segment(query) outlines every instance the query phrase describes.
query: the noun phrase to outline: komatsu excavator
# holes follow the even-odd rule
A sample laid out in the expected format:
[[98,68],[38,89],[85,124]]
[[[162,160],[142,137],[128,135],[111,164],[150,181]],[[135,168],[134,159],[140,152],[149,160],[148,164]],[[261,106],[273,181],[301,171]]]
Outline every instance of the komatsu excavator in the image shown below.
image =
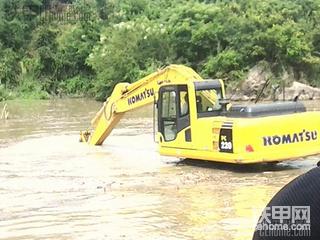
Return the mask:
[[127,83],[120,83],[116,85],[111,95],[92,121],[93,132],[85,131],[80,133],[80,141],[87,142],[92,145],[101,145],[126,112],[154,103],[157,107],[158,124],[156,139],[159,144],[159,152],[163,155],[194,159],[243,164],[263,162],[278,162],[284,160],[292,159],[320,153],[320,140],[318,134],[320,130],[320,112],[308,112],[302,102],[281,102],[264,104],[238,105],[233,106],[226,100],[223,80],[204,80],[191,68],[180,65],[170,65],[131,84]]

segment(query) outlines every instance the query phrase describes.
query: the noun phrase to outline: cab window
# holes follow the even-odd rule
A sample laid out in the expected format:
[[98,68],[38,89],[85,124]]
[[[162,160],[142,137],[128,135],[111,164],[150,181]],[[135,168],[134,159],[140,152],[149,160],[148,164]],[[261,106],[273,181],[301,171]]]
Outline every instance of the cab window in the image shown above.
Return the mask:
[[219,102],[219,101],[222,97],[222,95],[221,90],[217,89],[208,89],[204,90],[197,90],[196,93],[196,105],[198,116],[199,117],[214,116],[219,114],[221,110],[221,106]]
[[176,115],[177,111],[176,110],[176,92],[174,91],[164,91],[162,95],[162,110],[161,115],[163,130],[163,134],[166,142],[167,141],[171,141],[175,139],[177,134],[177,130]]

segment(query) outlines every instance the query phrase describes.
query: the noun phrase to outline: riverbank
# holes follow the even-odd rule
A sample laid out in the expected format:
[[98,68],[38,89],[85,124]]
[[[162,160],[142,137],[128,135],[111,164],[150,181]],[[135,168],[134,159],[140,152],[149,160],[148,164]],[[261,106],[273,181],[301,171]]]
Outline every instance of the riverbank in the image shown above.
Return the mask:
[[[40,100],[59,99],[63,98],[67,99],[80,98],[86,98],[89,96],[84,93],[82,94],[79,93],[77,94],[67,94],[63,93],[55,94],[51,94],[47,92],[40,89],[39,89],[35,91],[25,91],[27,90],[21,91],[19,88],[15,89],[6,89],[0,85],[0,102],[2,102],[10,100]],[[94,99],[93,95],[90,98]]]
[[[259,101],[277,101],[286,100],[291,101],[296,98],[299,100],[320,100],[320,88],[316,88],[304,83],[294,81],[284,88],[277,84],[274,85],[267,82],[269,81],[260,79],[252,81],[249,76],[246,81],[245,79],[239,86],[241,87],[227,87],[226,93],[226,97],[233,102],[244,102],[242,101],[255,102],[259,97]],[[68,99],[87,98],[92,99],[96,99],[90,94],[67,94],[63,93],[63,91],[59,94],[50,95],[50,94],[44,91],[25,91],[21,92],[18,90],[6,90],[0,87],[0,102],[11,100],[38,100],[61,99],[61,98]],[[100,101],[104,101],[101,98]]]
[[[293,68],[289,68],[279,73],[272,70],[272,65],[264,61],[260,61],[245,74],[242,79],[237,81],[236,83],[227,79],[223,79],[226,90],[226,97],[232,101],[248,101],[265,100],[269,101],[288,100],[290,101],[295,99],[304,100],[316,100],[320,99],[320,88],[314,87],[303,77],[304,75],[297,77]],[[49,92],[45,91],[42,85],[37,81],[32,79],[28,79],[21,81],[17,87],[13,88],[6,88],[0,84],[0,102],[2,101],[16,99],[37,99],[72,98],[80,98],[87,97],[101,101],[105,101],[107,95],[97,95],[93,86],[89,87],[88,82],[92,81],[92,79],[77,78],[70,81],[66,80],[59,84],[55,92]],[[110,86],[106,82],[104,87],[106,91],[111,94],[114,86]],[[141,78],[148,74],[146,73]]]
[[24,89],[17,88],[11,89],[13,88],[6,88],[2,85],[0,85],[0,102],[3,101],[18,99],[42,99],[42,100],[46,99],[50,99],[52,96],[48,93],[40,89],[22,90]]

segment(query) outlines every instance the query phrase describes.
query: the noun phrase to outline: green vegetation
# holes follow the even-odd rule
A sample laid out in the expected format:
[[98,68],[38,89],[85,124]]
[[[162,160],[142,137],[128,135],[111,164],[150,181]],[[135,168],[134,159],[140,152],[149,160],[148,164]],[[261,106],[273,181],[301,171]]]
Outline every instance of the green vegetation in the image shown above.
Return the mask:
[[250,68],[262,61],[270,64],[275,76],[279,76],[289,68],[293,69],[296,79],[302,78],[312,85],[320,86],[320,0],[197,0],[75,0],[0,0],[0,100],[17,97],[38,98],[47,98],[51,95],[90,96],[103,101],[116,83],[123,81],[132,82],[162,66],[172,63],[184,64],[192,67],[204,77],[224,78],[228,85],[236,84],[243,79]]

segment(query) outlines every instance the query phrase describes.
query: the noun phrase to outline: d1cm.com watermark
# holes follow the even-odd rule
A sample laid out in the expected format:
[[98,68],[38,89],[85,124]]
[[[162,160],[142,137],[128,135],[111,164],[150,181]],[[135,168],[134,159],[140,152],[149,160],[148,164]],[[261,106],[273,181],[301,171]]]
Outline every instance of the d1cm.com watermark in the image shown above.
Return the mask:
[[92,19],[92,14],[89,10],[90,6],[87,0],[80,0],[75,3],[73,1],[63,0],[59,1],[55,0],[49,0],[45,1],[40,5],[25,4],[21,5],[15,0],[8,0],[5,2],[6,8],[10,9],[10,11],[12,16],[22,15],[26,19],[30,20],[34,18],[38,18],[41,23],[50,22],[69,22],[84,21],[88,21]]
[[[82,1],[78,1],[78,5],[71,3],[58,2],[56,1],[51,3],[43,4],[44,5],[38,7],[38,10],[37,15],[38,15],[41,22],[51,22],[55,21],[60,22],[69,22],[84,21],[88,21],[92,18],[92,14],[88,11],[82,11],[81,8],[90,8],[86,0],[80,0]],[[81,3],[81,7],[80,6]]]

